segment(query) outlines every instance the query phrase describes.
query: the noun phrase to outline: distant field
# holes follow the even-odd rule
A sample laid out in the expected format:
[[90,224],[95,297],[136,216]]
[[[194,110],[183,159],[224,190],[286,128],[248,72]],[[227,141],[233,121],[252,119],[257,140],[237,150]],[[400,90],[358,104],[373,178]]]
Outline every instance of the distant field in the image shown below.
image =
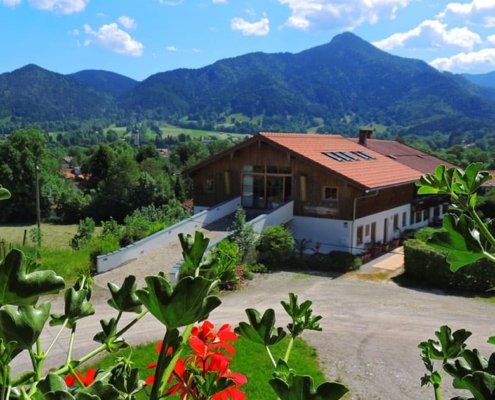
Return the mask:
[[[77,232],[78,225],[65,225],[45,224],[41,224],[41,228],[43,235],[42,243],[43,247],[54,249],[60,249],[69,248],[69,242]],[[10,225],[8,226],[4,225],[0,226],[0,240],[4,240],[9,243],[22,244],[23,241],[24,231],[27,230],[26,242],[27,246],[32,244],[30,239],[29,232],[31,229],[36,227],[36,223],[32,225]],[[96,234],[101,233],[101,228],[97,227],[96,230]]]

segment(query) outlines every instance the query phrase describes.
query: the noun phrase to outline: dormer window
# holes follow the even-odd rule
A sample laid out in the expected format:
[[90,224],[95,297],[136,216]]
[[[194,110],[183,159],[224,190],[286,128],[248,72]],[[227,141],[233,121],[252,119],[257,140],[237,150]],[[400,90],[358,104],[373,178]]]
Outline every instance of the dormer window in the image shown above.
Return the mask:
[[327,187],[323,187],[322,196],[322,200],[327,201],[337,201],[338,197],[338,192],[337,187],[333,187],[325,186]]

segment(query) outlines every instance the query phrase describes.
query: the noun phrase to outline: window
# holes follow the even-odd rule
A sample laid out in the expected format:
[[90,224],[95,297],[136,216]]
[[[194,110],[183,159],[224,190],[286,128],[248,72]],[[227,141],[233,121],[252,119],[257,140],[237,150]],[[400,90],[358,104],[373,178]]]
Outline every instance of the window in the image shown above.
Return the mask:
[[363,244],[363,226],[358,226],[357,228],[357,232],[356,245],[359,245]]
[[422,213],[421,211],[417,211],[416,213],[415,211],[415,222],[417,223],[421,222]]
[[403,212],[402,217],[402,225],[404,228],[407,224],[407,212]]
[[214,192],[214,180],[212,179],[206,179],[204,183],[204,191],[208,193]]
[[337,188],[335,187],[324,187],[323,190],[323,200],[330,201],[336,201],[337,199]]
[[370,226],[368,223],[365,227],[365,235],[367,238],[370,234]]
[[445,203],[447,204],[443,204],[442,211],[443,215],[444,214],[448,213],[449,209],[449,204]]
[[393,227],[394,231],[397,231],[399,228],[399,214],[394,214],[393,219]]

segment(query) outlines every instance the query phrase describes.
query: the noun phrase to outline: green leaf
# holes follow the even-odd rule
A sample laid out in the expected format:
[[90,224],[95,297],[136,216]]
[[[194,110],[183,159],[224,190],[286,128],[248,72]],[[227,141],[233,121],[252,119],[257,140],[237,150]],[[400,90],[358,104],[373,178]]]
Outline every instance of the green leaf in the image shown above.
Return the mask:
[[468,375],[462,379],[462,385],[458,386],[456,381],[455,386],[462,389],[466,389],[470,391],[475,397],[475,399],[491,399],[495,398],[495,376],[491,374],[485,372],[479,371],[475,371],[472,375]]
[[236,333],[250,340],[255,343],[261,344],[265,346],[270,346],[275,344],[282,340],[286,335],[282,327],[275,328],[275,311],[272,309],[267,309],[262,317],[258,311],[254,309],[246,309],[245,311],[249,321],[249,324],[245,322],[240,322],[238,327],[234,328]]
[[113,353],[117,352],[121,349],[128,347],[128,343],[121,337],[116,337],[117,329],[117,321],[114,317],[109,320],[103,319],[99,321],[102,327],[102,331],[98,332],[94,337],[93,340],[99,343],[106,344],[106,351]]
[[108,287],[110,291],[112,298],[108,300],[108,304],[115,309],[120,312],[131,312],[140,313],[142,310],[142,303],[137,296],[135,292],[136,290],[136,277],[132,275],[126,277],[123,284],[121,288],[116,285],[112,283],[108,283]]
[[349,391],[347,387],[337,382],[324,382],[315,391],[313,387],[313,380],[310,376],[294,375],[290,384],[279,378],[274,378],[269,380],[270,385],[278,396],[280,400],[336,400],[340,399]]
[[180,280],[178,284],[173,288],[171,284],[162,276],[150,276],[145,278],[148,287],[135,291],[138,297],[149,311],[153,315],[169,329],[174,329],[189,325],[207,318],[210,312],[217,308],[221,303],[220,299],[216,296],[209,295],[213,282],[210,280],[200,276],[194,278],[190,277],[186,277]]
[[182,253],[184,259],[184,263],[188,266],[194,269],[199,268],[203,259],[203,256],[207,248],[210,241],[208,238],[205,238],[203,233],[199,231],[196,231],[194,241],[191,235],[183,233],[179,234],[179,238],[183,252]]
[[50,322],[50,326],[62,325],[68,319],[67,328],[72,329],[77,320],[94,314],[95,312],[93,305],[87,300],[88,291],[84,289],[81,289],[77,291],[73,288],[69,288],[65,293],[65,314],[51,314],[52,319]]
[[117,389],[111,385],[105,383],[101,381],[96,381],[91,385],[83,389],[78,391],[76,395],[76,400],[95,400],[99,399],[104,400],[119,400],[119,393]]
[[60,376],[50,373],[45,378],[38,382],[37,387],[38,391],[44,395],[44,399],[49,400],[72,400],[75,398],[70,394],[64,380]]
[[456,271],[463,266],[470,264],[484,257],[484,249],[480,237],[480,233],[476,228],[475,223],[472,218],[464,214],[459,217],[453,214],[445,214],[443,221],[444,232],[435,232],[427,242],[430,246],[440,250],[449,252],[447,259],[451,267],[451,271]]
[[35,304],[40,296],[53,293],[57,293],[65,287],[63,278],[57,275],[52,271],[32,271],[39,266],[33,262],[25,260],[23,253],[16,249],[12,249],[0,264],[0,307],[7,304],[14,305],[30,305]]
[[6,306],[0,310],[0,338],[7,342],[13,341],[17,342],[13,357],[20,353],[21,351],[31,349],[33,345],[39,337],[47,320],[48,320],[51,305],[48,301],[37,306],[22,305],[17,308],[13,306]]
[[444,360],[459,356],[466,346],[465,341],[470,337],[472,333],[463,329],[458,330],[452,333],[451,328],[445,325],[440,328],[440,331],[436,331],[435,334],[439,340],[435,341],[431,339],[426,342],[420,343],[418,347],[422,349],[428,348],[428,354],[431,359]]
[[312,316],[311,301],[307,300],[300,305],[298,303],[298,296],[294,295],[294,293],[289,293],[289,303],[281,300],[281,303],[288,315],[292,318],[293,322],[288,324],[288,329],[294,338],[302,334],[305,329],[310,330],[321,331],[322,329],[318,321],[322,318],[320,315]]
[[11,196],[10,192],[7,189],[3,188],[0,184],[0,200],[6,200],[10,198]]

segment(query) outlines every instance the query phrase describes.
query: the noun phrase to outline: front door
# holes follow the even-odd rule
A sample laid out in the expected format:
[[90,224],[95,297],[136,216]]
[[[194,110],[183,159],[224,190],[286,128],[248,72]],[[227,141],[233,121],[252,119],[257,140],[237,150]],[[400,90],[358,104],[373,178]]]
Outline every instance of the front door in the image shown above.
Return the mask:
[[376,243],[376,222],[372,222],[371,225],[371,235],[370,239],[372,244]]
[[291,176],[275,175],[274,174],[258,175],[244,174],[242,180],[242,204],[244,207],[260,209],[268,209],[275,208],[279,205],[292,197],[292,181]]

